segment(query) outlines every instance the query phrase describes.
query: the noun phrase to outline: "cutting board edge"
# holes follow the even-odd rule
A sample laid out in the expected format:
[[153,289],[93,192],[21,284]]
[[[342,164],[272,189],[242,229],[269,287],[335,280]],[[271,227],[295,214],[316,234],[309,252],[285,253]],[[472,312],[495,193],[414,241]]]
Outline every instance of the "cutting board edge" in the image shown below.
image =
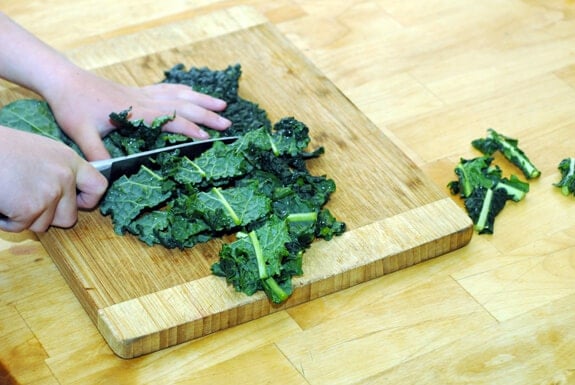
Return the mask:
[[[474,231],[470,220],[449,197],[357,229],[325,244],[337,250],[338,243],[347,245],[343,252],[347,252],[355,246],[348,243],[371,235],[373,227],[380,227],[380,231],[418,232],[420,228],[410,225],[425,212],[429,216],[437,216],[439,212],[447,215],[446,225],[434,229],[437,233],[423,234],[418,239],[410,235],[406,239],[417,239],[412,245],[391,245],[384,256],[375,256],[372,250],[384,244],[375,244],[360,255],[347,261],[349,265],[340,265],[328,275],[319,276],[319,271],[312,271],[294,279],[294,291],[290,298],[281,305],[272,304],[262,292],[249,296],[235,292],[221,277],[207,276],[195,281],[185,283],[96,310],[97,315],[96,326],[114,353],[124,359],[134,358],[189,341],[325,296],[440,256],[464,247],[470,242]],[[209,295],[200,305],[192,300],[194,291]],[[322,247],[324,259],[334,258],[327,249]],[[172,320],[165,315],[175,315]]]

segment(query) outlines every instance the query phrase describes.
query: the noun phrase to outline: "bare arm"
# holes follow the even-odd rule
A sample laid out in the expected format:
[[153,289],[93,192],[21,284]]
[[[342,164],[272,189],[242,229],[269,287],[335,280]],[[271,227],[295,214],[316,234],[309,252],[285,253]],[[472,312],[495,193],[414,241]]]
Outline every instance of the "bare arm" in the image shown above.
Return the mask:
[[[150,121],[161,115],[176,113],[176,118],[164,126],[170,131],[200,138],[208,137],[197,123],[219,130],[229,127],[230,122],[215,113],[227,107],[224,101],[196,92],[184,85],[160,84],[140,88],[125,86],[97,76],[76,66],[60,53],[45,44],[0,12],[0,77],[34,91],[46,99],[60,126],[79,146],[90,161],[110,157],[101,138],[114,129],[108,114],[132,107],[132,118]],[[0,126],[0,217],[0,230],[17,232],[26,229],[39,232],[47,230],[49,226],[70,227],[76,222],[78,208],[89,209],[97,205],[107,186],[107,180],[87,162],[65,145],[48,138]]]
[[165,126],[166,130],[199,138],[207,138],[207,134],[196,124],[199,123],[217,130],[227,129],[231,123],[216,113],[227,107],[224,101],[193,91],[189,86],[169,84],[160,84],[143,87],[130,87],[104,79],[78,67],[61,54],[41,41],[0,12],[0,77],[32,90],[44,97],[51,107],[60,126],[80,147],[89,160],[107,158],[109,155],[100,139],[114,129],[108,117],[111,112],[119,112],[130,107],[132,108],[132,118],[143,119],[150,121],[161,115],[176,113],[176,118]]

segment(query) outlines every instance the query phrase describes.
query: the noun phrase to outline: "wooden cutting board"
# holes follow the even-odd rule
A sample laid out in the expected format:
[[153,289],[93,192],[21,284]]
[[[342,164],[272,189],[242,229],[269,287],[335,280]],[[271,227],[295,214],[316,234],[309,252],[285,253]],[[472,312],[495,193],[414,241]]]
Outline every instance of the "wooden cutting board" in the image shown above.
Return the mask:
[[[271,303],[262,292],[250,297],[235,291],[221,278],[210,275],[210,265],[217,260],[221,241],[215,241],[184,251],[148,246],[130,236],[118,236],[113,231],[110,219],[100,215],[98,211],[81,213],[77,226],[70,230],[52,229],[38,236],[100,332],[116,354],[125,358],[132,358],[215,332],[343,289],[446,253],[468,244],[473,232],[470,220],[461,208],[435,184],[371,122],[316,68],[266,20],[249,8],[239,7],[88,45],[68,54],[80,65],[119,82],[144,85],[163,79],[163,71],[178,63],[222,69],[231,64],[240,63],[243,70],[240,86],[240,95],[261,105],[273,121],[286,116],[293,116],[309,125],[313,146],[325,146],[326,154],[310,163],[312,173],[326,175],[335,180],[338,189],[327,206],[337,218],[347,223],[348,232],[330,241],[317,241],[304,256],[304,275],[294,280],[294,294],[280,307]],[[28,94],[17,89],[4,90],[2,102]],[[445,175],[446,183],[454,175]]]

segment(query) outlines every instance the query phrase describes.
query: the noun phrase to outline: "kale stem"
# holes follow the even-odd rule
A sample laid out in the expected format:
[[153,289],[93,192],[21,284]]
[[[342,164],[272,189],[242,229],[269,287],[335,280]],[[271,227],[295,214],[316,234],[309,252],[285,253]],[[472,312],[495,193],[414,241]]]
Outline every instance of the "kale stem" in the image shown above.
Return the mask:
[[211,189],[217,196],[218,199],[223,205],[232,219],[236,225],[240,225],[241,224],[241,220],[234,211],[233,209],[225,198],[222,194],[219,188],[215,187]]
[[188,158],[189,164],[193,166],[198,172],[202,177],[203,178],[207,177],[206,176],[206,172],[196,163]]
[[279,151],[274,141],[272,136],[268,134],[268,136],[267,134],[271,147],[271,149],[273,153],[275,156],[279,156]]
[[274,293],[277,297],[272,297],[272,300],[276,303],[281,303],[285,301],[289,296],[278,284],[273,277],[270,277],[264,280],[263,281],[264,285],[268,287],[270,291]]
[[257,261],[259,274],[260,279],[264,280],[268,278],[268,274],[264,257],[260,242],[255,231],[251,231],[248,235],[252,244],[253,245]]
[[304,213],[295,213],[289,214],[285,219],[289,222],[299,222],[312,221],[316,221],[317,219],[317,212],[308,212]]
[[476,229],[479,230],[483,230],[486,226],[487,222],[487,218],[491,209],[491,207],[493,196],[493,191],[490,187],[486,191],[486,193],[482,208],[479,216],[477,220]]

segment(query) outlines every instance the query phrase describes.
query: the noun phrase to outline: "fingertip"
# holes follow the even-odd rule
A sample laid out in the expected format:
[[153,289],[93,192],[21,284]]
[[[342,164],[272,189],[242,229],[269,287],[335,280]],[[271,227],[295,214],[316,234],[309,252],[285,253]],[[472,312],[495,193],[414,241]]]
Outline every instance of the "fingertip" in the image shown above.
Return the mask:
[[213,123],[213,127],[211,128],[218,130],[224,130],[229,128],[232,124],[232,122],[228,119],[224,117],[220,116],[218,116],[218,117]]

